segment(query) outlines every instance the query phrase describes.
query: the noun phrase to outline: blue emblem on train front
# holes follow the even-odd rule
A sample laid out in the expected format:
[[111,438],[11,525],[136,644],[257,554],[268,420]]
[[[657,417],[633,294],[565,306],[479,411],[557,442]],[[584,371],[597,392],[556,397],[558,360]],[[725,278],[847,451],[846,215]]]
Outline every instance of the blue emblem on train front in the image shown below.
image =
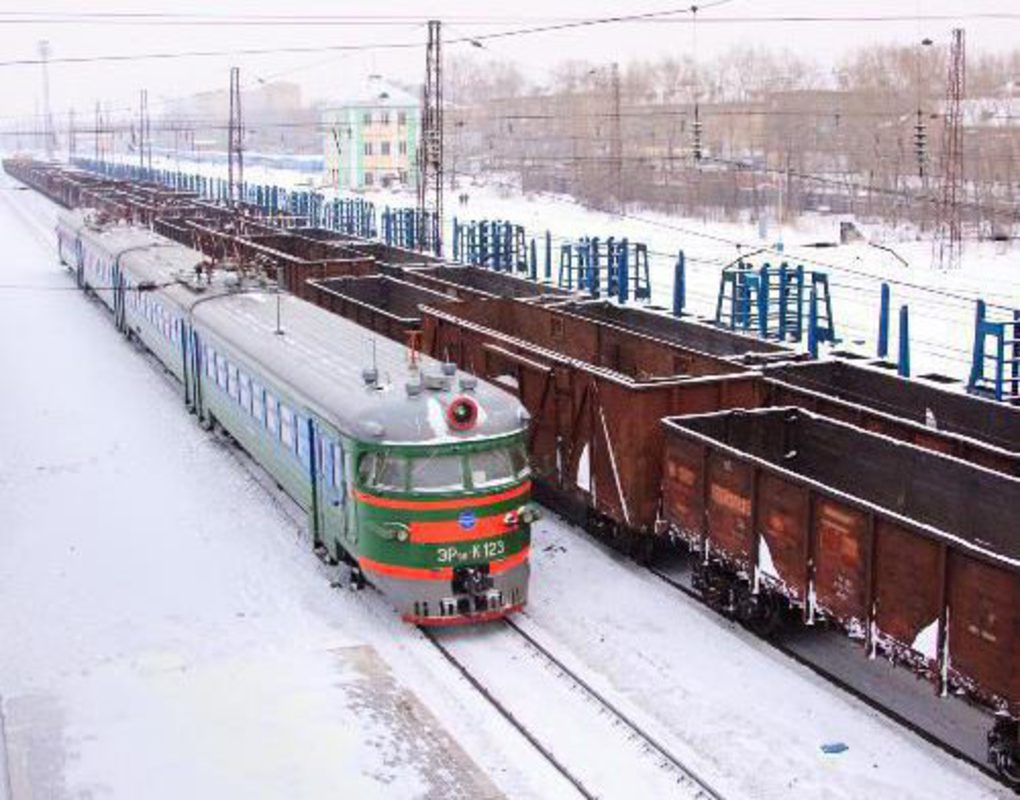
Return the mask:
[[477,520],[475,513],[470,510],[464,510],[459,516],[458,520],[461,528],[465,530],[470,530],[474,528]]

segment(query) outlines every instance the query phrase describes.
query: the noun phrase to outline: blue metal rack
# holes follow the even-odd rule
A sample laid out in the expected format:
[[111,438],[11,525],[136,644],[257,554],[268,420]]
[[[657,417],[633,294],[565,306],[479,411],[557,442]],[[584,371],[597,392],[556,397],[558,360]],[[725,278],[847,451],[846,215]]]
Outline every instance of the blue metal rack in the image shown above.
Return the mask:
[[762,338],[798,342],[802,341],[806,333],[805,317],[811,313],[811,306],[815,307],[815,327],[813,333],[817,343],[837,341],[827,273],[805,269],[800,265],[791,268],[785,261],[776,268],[766,262],[758,269],[741,259],[723,269],[721,274],[715,316],[716,323],[732,330],[742,330],[755,333]]
[[1020,310],[1009,311],[1006,319],[991,320],[985,301],[978,300],[976,306],[975,333],[971,368],[968,384],[968,392],[986,396],[1001,402],[1016,404],[1020,399]]

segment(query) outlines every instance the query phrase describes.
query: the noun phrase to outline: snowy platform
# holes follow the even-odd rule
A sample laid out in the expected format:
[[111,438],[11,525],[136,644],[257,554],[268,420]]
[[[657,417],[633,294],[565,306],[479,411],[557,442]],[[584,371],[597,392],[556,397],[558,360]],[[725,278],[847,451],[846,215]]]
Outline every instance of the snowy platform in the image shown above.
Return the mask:
[[[58,694],[40,692],[6,698],[5,708],[12,800],[113,795],[127,797],[313,797],[330,785],[318,779],[333,774],[333,783],[345,796],[370,797],[382,790],[393,796],[496,798],[502,795],[410,690],[400,684],[372,647],[356,646],[334,650],[310,660],[303,652],[249,653],[196,664],[170,651],[106,663],[68,678]],[[320,764],[319,770],[309,771],[309,762]]]

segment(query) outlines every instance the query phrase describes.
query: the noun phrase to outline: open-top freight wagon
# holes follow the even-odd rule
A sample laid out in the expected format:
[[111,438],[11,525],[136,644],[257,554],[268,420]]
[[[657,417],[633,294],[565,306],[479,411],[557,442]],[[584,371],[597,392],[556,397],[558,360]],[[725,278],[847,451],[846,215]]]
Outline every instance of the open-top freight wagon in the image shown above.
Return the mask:
[[591,530],[603,532],[647,555],[654,545],[664,435],[659,421],[667,415],[757,406],[761,378],[747,368],[723,359],[625,329],[557,311],[554,307],[505,299],[451,303],[423,308],[423,350],[517,393],[533,417],[528,444],[538,479],[537,496]]
[[768,629],[788,606],[800,609],[805,621],[826,617],[863,642],[868,653],[882,652],[931,678],[940,692],[961,691],[1001,712],[989,739],[989,758],[1007,779],[1020,786],[1020,743],[1016,737],[1020,702],[1020,540],[1015,528],[1016,509],[1020,507],[1020,480],[946,455],[922,449],[796,408],[775,408],[670,418],[663,422],[667,440],[663,473],[662,513],[672,533],[700,554],[696,582],[707,598],[755,626]]
[[1020,443],[1020,410],[1014,407],[950,390],[923,380],[903,378],[878,369],[841,360],[829,360],[772,366],[765,370],[765,375],[777,384],[770,393],[774,404],[796,405],[857,424],[861,424],[860,414],[868,409],[881,412],[887,420],[885,426],[876,429],[893,437],[913,440],[912,436],[898,435],[892,421],[900,420],[948,435],[957,442],[953,445],[914,441],[922,446],[947,452],[1011,474],[1020,474],[1016,467]]
[[790,361],[802,357],[793,349],[778,342],[765,340],[689,318],[680,318],[654,309],[623,306],[604,300],[578,300],[574,299],[558,307],[564,312],[629,329],[704,352],[750,364],[759,364]]
[[420,333],[422,321],[420,307],[429,303],[443,303],[447,301],[446,296],[427,288],[396,278],[382,275],[359,277],[329,278],[319,280],[308,280],[306,287],[306,299],[334,313],[352,320],[366,328],[401,343],[414,345],[413,336]]
[[404,270],[401,275],[402,279],[440,292],[454,299],[466,300],[506,298],[551,300],[558,299],[569,299],[574,293],[547,283],[539,283],[520,276],[470,265],[439,265],[429,267]]

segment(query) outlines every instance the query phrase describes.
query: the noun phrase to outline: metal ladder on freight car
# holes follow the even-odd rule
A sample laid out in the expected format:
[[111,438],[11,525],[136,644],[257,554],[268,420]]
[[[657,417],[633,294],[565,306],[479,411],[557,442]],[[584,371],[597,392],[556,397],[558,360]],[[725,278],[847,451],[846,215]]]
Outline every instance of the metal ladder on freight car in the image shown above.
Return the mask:
[[975,334],[971,370],[968,382],[968,392],[1015,405],[1020,404],[1020,310],[1011,310],[1011,318],[1003,320],[992,320],[988,318],[988,309],[984,301],[978,300],[976,307]]

